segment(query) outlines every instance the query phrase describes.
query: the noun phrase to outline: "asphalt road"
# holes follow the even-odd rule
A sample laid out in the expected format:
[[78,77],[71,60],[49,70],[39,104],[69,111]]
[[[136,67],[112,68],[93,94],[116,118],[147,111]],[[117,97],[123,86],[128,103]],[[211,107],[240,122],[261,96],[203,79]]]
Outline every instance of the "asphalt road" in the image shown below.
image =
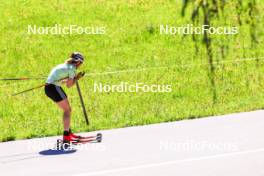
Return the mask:
[[[100,131],[103,135],[103,139],[102,143],[85,144],[68,151],[62,151],[53,149],[55,145],[57,137],[46,138],[0,143],[0,173],[4,176],[22,175],[29,176],[43,175],[54,176],[133,176],[173,176],[177,175],[182,176],[264,176],[264,110],[252,112],[235,114],[175,122],[111,130]],[[97,132],[82,134],[87,135],[95,134]]]

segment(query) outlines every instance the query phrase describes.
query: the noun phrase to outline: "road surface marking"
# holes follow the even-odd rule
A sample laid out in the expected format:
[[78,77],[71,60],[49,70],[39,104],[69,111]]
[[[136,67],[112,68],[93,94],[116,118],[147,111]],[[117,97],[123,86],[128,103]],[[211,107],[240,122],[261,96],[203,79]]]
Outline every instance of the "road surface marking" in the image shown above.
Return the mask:
[[112,169],[103,171],[98,171],[94,172],[77,174],[73,175],[74,176],[92,176],[105,174],[109,174],[118,172],[135,170],[139,169],[143,169],[147,168],[163,166],[168,165],[179,164],[188,162],[205,160],[210,159],[225,157],[232,156],[248,154],[253,153],[264,152],[264,148],[260,148],[260,149],[249,150],[245,151],[235,152],[228,153],[202,157],[179,160],[163,162],[158,163],[141,165],[137,166],[133,166],[125,168]]

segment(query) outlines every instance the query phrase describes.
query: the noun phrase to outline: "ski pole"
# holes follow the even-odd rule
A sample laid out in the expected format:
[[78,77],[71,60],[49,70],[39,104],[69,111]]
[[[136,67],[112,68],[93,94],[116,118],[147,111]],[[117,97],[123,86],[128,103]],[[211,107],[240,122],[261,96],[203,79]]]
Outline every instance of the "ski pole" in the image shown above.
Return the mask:
[[[23,93],[37,89],[45,86],[46,84],[47,83],[43,84],[42,84],[38,86],[25,90],[17,93],[12,94],[12,96],[15,96]],[[57,82],[61,81],[67,78],[69,77],[67,77],[65,78],[63,78],[59,80],[54,82],[54,83]]]
[[[37,86],[23,91],[16,93],[12,94],[12,96],[15,96],[23,93],[37,89],[45,86],[46,84],[47,83],[43,84]],[[66,78],[63,78],[53,82],[54,83],[62,81],[68,78],[69,77],[64,77]],[[79,75],[79,77],[83,77],[85,73],[86,72],[82,72],[78,73]],[[17,78],[10,78],[13,79],[19,79]]]
[[44,77],[32,77],[30,78],[26,77],[22,77],[20,78],[0,78],[0,81],[14,81],[29,80],[37,80],[44,79]]
[[44,84],[37,86],[30,89],[25,90],[17,93],[12,94],[12,96],[15,96],[29,91],[40,88],[45,86],[47,84]]
[[76,82],[77,90],[79,95],[82,108],[83,112],[86,122],[87,125],[89,125],[88,115],[87,114],[83,99],[82,95],[78,81],[77,79]]

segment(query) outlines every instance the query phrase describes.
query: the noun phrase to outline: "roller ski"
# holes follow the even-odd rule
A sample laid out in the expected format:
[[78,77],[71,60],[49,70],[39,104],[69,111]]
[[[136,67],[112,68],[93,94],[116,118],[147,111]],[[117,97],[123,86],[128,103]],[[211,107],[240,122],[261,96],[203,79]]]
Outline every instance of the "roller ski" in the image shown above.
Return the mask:
[[72,134],[71,135],[73,138],[81,141],[92,140],[94,140],[98,142],[101,142],[102,138],[102,134],[100,133],[95,134],[97,135],[89,136],[83,136]]
[[102,134],[100,133],[95,134],[97,135],[89,136],[82,136],[76,135],[72,133],[68,134],[70,135],[64,135],[62,140],[60,139],[57,140],[57,146],[56,148],[60,150],[74,149],[72,148],[76,145],[90,143],[98,143],[102,141]]

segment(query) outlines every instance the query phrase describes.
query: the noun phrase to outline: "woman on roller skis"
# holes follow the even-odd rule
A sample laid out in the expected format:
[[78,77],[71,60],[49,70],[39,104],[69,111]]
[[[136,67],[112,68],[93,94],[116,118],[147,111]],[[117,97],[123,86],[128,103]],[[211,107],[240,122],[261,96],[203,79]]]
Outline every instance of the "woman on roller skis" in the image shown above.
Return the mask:
[[81,53],[77,52],[73,52],[70,56],[70,58],[65,61],[65,63],[58,65],[52,69],[47,79],[45,87],[45,94],[53,101],[54,101],[63,112],[63,125],[64,129],[63,134],[63,143],[69,143],[77,140],[83,138],[80,136],[78,136],[72,133],[70,126],[71,120],[71,114],[72,110],[66,94],[62,88],[61,85],[65,83],[68,88],[71,88],[76,82],[78,80],[85,74],[81,73],[76,74],[76,70],[82,65],[84,61],[84,57]]

